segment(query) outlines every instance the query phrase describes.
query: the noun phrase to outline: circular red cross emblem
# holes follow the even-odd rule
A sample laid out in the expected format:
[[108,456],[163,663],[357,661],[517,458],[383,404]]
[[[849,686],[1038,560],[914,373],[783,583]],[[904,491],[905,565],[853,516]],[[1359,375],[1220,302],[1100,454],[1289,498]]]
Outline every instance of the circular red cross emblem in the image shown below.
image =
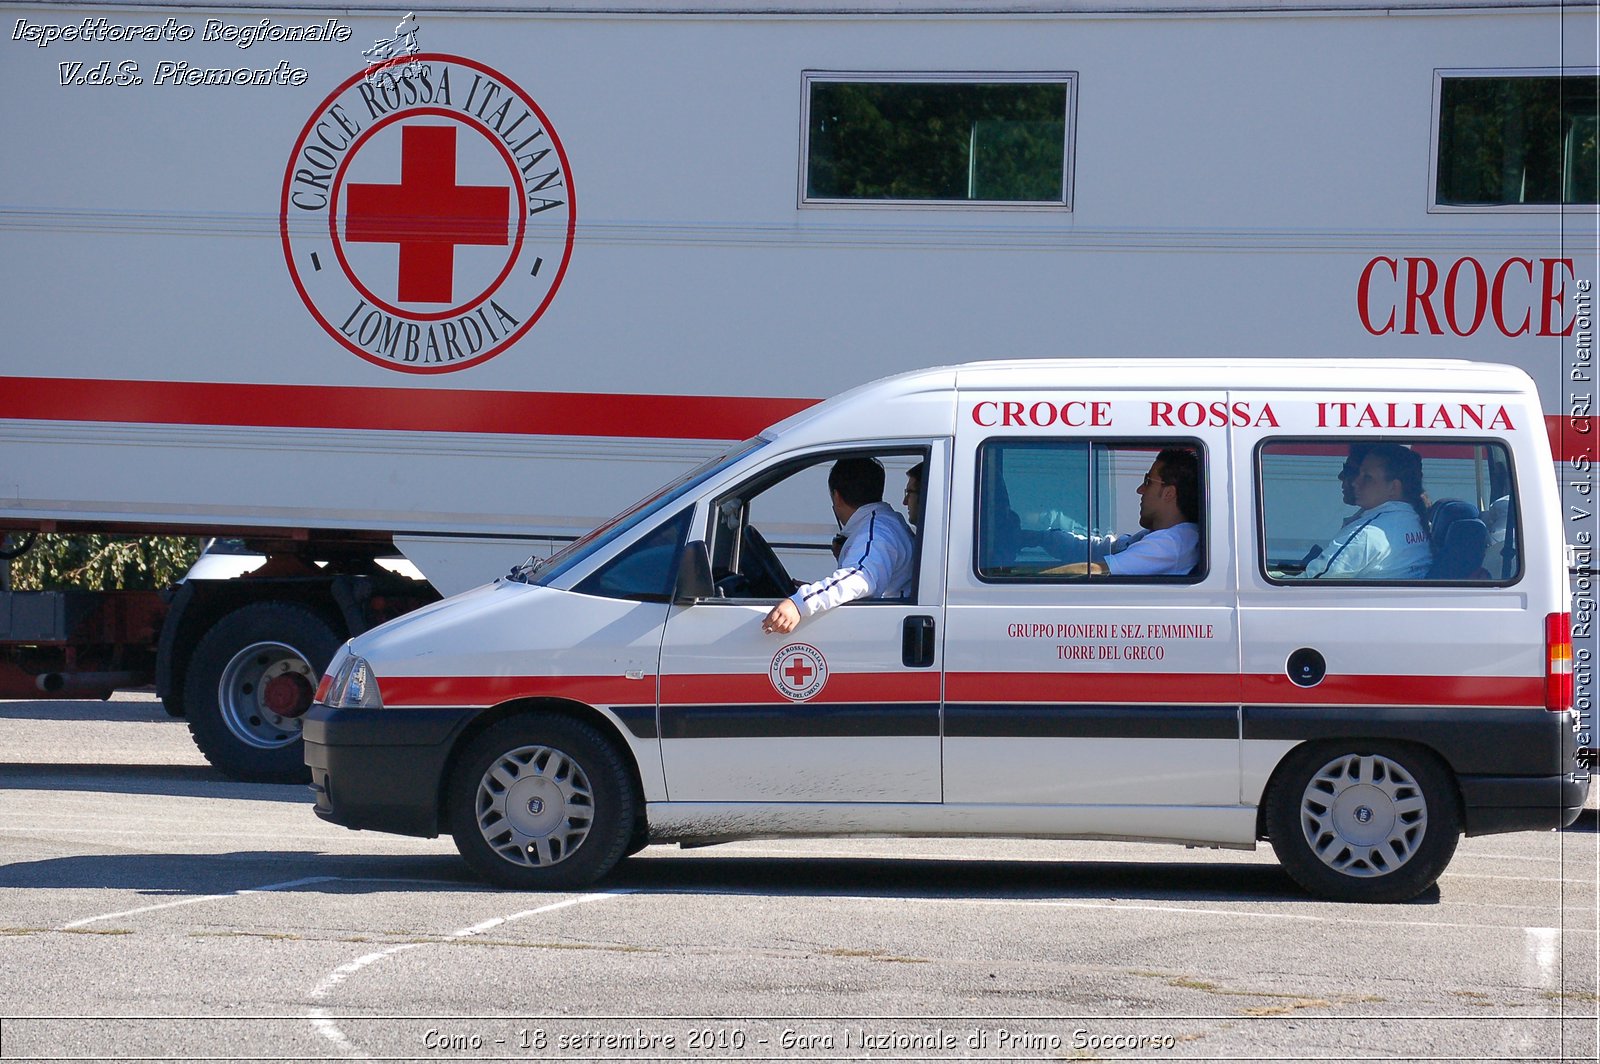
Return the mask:
[[280,233],[291,278],[313,316],[336,341],[371,363],[407,372],[449,372],[482,363],[518,341],[546,310],[566,271],[574,242],[575,212],[570,169],[560,140],[534,99],[503,75],[470,59],[422,53],[414,61],[350,78],[324,100],[307,122],[286,166],[280,210]]
[[775,689],[783,696],[795,701],[807,700],[820,693],[827,680],[827,664],[820,650],[806,643],[793,643],[784,647],[775,654],[769,668],[769,677]]

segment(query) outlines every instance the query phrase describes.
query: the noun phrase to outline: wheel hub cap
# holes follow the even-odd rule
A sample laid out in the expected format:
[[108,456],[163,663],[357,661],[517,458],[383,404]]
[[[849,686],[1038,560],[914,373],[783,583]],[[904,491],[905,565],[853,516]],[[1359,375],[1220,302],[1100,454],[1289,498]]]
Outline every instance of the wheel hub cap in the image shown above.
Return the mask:
[[310,707],[314,691],[305,677],[296,672],[285,672],[270,678],[263,684],[262,701],[266,708],[282,717],[291,718],[302,716]]
[[316,677],[303,653],[283,643],[267,641],[240,648],[225,667],[218,683],[218,704],[223,721],[234,736],[249,746],[260,749],[276,749],[298,741],[301,733],[301,718],[309,709],[313,699]]
[[492,764],[479,783],[476,807],[478,826],[486,842],[505,859],[515,864],[538,867],[559,863],[575,852],[585,839],[592,823],[594,800],[593,790],[581,766],[559,750],[541,746],[526,746],[507,752]]
[[1366,879],[1391,873],[1411,859],[1427,832],[1427,806],[1420,786],[1401,763],[1376,755],[1347,755],[1329,762],[1309,780],[1301,800],[1301,824],[1305,839],[1318,858],[1329,867],[1345,875]]

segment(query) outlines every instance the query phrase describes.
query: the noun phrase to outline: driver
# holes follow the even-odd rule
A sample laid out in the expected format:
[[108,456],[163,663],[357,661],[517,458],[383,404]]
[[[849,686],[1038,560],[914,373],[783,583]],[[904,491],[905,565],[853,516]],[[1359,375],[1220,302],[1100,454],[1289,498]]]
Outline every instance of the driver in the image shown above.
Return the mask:
[[911,587],[914,537],[904,519],[883,499],[885,473],[881,464],[874,458],[842,458],[831,468],[828,483],[834,513],[846,539],[839,553],[839,568],[825,579],[800,587],[792,597],[779,601],[763,620],[763,632],[783,634],[792,631],[803,618],[860,598],[904,599]]

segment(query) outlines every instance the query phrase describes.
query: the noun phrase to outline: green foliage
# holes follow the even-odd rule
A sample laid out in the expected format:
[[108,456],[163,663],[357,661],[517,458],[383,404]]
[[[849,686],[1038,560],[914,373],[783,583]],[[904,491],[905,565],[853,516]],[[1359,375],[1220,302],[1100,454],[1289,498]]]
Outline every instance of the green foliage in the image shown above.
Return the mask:
[[[13,590],[43,590],[80,589],[84,590],[161,589],[181,577],[193,564],[199,552],[199,540],[183,537],[118,537],[99,535],[66,535],[40,534],[31,547],[10,563]],[[13,535],[9,541],[12,549],[22,544],[23,536]]]
[[1465,77],[1445,79],[1442,86],[1438,178],[1438,201],[1449,204],[1594,204],[1600,196],[1600,76],[1553,77]]

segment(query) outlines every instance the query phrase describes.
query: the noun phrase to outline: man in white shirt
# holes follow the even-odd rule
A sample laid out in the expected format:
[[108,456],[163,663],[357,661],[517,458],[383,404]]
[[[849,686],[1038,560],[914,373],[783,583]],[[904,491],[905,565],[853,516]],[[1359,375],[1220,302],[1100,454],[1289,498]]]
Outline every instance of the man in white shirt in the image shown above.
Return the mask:
[[1426,578],[1432,562],[1431,541],[1423,522],[1421,463],[1417,454],[1399,444],[1382,443],[1369,448],[1351,485],[1358,510],[1323,549],[1307,563],[1299,577],[1309,579],[1409,580]]
[[1178,576],[1190,574],[1200,563],[1200,530],[1197,520],[1200,496],[1198,456],[1188,448],[1175,447],[1162,450],[1136,490],[1140,498],[1140,531],[1123,535],[1088,536],[1059,532],[1046,533],[1056,541],[1045,543],[1046,549],[1060,556],[1072,549],[1082,557],[1086,549],[1089,560],[1043,570],[1048,574],[1107,574],[1115,576]]
[[834,463],[828,482],[834,514],[842,526],[845,541],[838,555],[839,568],[825,579],[800,587],[792,597],[780,601],[763,620],[764,632],[785,634],[793,630],[802,619],[850,601],[865,598],[903,599],[911,590],[914,537],[904,519],[882,499],[886,475],[881,464],[872,458],[846,458]]

